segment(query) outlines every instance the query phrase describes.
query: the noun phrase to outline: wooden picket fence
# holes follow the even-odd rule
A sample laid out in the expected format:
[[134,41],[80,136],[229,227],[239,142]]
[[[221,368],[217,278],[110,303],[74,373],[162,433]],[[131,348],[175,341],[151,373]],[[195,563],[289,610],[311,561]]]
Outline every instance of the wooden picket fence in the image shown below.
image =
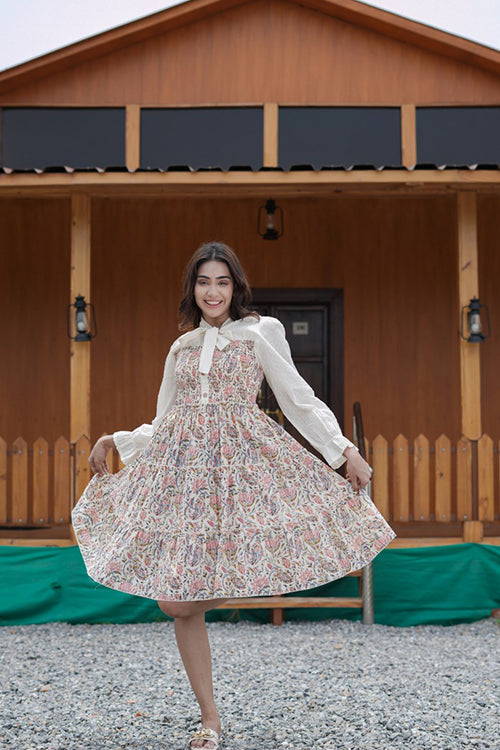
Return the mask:
[[[372,492],[374,502],[387,520],[401,523],[415,521],[447,523],[472,519],[473,515],[473,484],[477,484],[477,519],[484,521],[497,521],[500,517],[499,487],[500,481],[499,442],[484,434],[475,444],[463,436],[455,444],[442,434],[433,444],[422,434],[411,442],[400,434],[391,444],[380,434],[372,441],[366,441],[367,454],[374,468]],[[44,438],[38,438],[30,448],[23,438],[18,438],[8,450],[5,440],[0,437],[0,526],[36,528],[69,523],[71,510],[76,499],[81,495],[91,475],[88,459],[91,447],[88,437],[82,436],[75,444],[60,436],[51,447]],[[111,471],[117,471],[122,465],[115,450],[108,458]]]
[[375,503],[386,519],[402,523],[412,521],[448,523],[452,521],[470,521],[474,515],[473,502],[474,488],[477,487],[477,521],[496,521],[500,518],[499,495],[500,474],[499,455],[500,440],[495,441],[485,434],[477,441],[472,441],[462,436],[455,445],[443,434],[432,444],[424,435],[420,435],[412,442],[400,434],[391,444],[380,434],[370,443],[366,441],[367,453],[374,469],[372,496]]
[[[38,438],[30,447],[21,436],[8,448],[5,440],[0,437],[0,526],[37,528],[70,523],[71,510],[76,499],[80,496],[91,477],[91,472],[88,462],[91,447],[89,439],[82,435],[77,442],[72,445],[65,437],[59,437],[51,447],[43,437]],[[115,450],[108,460],[110,470],[117,471],[122,465]]]

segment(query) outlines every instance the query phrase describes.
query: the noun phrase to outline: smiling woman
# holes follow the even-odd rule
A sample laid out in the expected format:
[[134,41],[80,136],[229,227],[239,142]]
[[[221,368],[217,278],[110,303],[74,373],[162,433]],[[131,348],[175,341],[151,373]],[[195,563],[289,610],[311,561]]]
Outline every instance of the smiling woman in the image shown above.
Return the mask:
[[[182,659],[201,710],[202,729],[192,735],[189,747],[217,750],[222,726],[213,695],[210,649],[203,614],[233,597],[266,596],[313,588],[363,568],[396,536],[364,490],[371,476],[371,468],[341,431],[336,418],[296,370],[281,321],[249,311],[250,291],[242,266],[234,251],[224,243],[210,242],[199,247],[188,264],[180,310],[187,331],[175,341],[167,355],[154,423],[100,438],[88,458],[95,473],[72,513],[74,527],[90,577],[108,587],[157,600],[161,610],[175,620],[175,632]],[[284,414],[325,458],[329,465],[314,456],[258,407],[257,398],[265,376]],[[107,471],[106,452],[115,443],[126,467],[114,475]],[[347,461],[346,479],[333,470]]]
[[205,320],[213,326],[220,327],[229,317],[229,313],[233,292],[233,282],[227,264],[220,261],[212,260],[200,265],[194,291],[194,295],[196,303],[200,309]]
[[203,316],[210,325],[219,327],[229,318],[236,320],[249,315],[259,317],[248,309],[251,298],[251,291],[239,260],[233,250],[225,243],[212,241],[204,244],[194,253],[188,264],[185,272],[182,298],[179,307],[179,314],[183,317],[179,326],[180,330],[188,330],[199,325]]

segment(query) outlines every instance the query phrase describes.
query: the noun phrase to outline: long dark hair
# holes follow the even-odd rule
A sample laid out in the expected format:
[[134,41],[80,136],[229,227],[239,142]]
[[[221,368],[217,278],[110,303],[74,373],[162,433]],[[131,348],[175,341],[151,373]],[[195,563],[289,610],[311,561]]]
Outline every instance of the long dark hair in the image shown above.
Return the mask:
[[183,290],[178,312],[182,317],[179,327],[180,331],[198,327],[201,319],[201,312],[195,301],[194,290],[200,266],[205,262],[213,260],[223,262],[227,265],[233,282],[233,294],[229,312],[231,319],[236,320],[251,315],[258,317],[257,313],[248,309],[251,299],[251,290],[240,262],[234,250],[223,242],[211,241],[201,245],[194,253],[187,265],[184,274]]

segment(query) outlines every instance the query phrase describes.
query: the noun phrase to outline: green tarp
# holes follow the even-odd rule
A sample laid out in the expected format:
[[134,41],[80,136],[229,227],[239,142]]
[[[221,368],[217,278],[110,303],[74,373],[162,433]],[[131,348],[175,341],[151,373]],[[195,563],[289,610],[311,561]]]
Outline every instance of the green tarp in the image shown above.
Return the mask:
[[[375,623],[397,626],[408,626],[426,624],[450,625],[489,617],[492,609],[500,607],[500,546],[471,543],[430,547],[383,550],[373,562]],[[72,623],[117,623],[148,622],[165,619],[154,601],[121,593],[95,583],[88,576],[78,547],[55,548],[0,546],[0,625],[17,625],[62,621]],[[360,609],[311,609],[286,609],[286,619],[361,619]],[[207,613],[208,621],[246,619],[269,622],[269,610],[228,611],[220,610]],[[357,596],[357,580],[349,577],[308,592],[325,596]]]

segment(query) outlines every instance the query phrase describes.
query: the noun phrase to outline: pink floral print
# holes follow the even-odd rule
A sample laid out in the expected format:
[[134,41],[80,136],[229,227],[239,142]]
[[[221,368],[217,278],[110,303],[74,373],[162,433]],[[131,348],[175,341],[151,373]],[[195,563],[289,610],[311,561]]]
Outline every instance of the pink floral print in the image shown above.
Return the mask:
[[150,442],[135,460],[115,475],[94,475],[73,511],[73,524],[89,576],[107,587],[158,600],[192,601],[219,598],[275,595],[319,586],[365,566],[396,536],[365,492],[356,493],[340,475],[311,454],[256,406],[256,399],[263,375],[251,341],[234,341],[221,350],[216,349],[209,375],[209,401],[202,404],[198,367],[201,347],[181,347],[176,356],[177,400],[157,427]]

